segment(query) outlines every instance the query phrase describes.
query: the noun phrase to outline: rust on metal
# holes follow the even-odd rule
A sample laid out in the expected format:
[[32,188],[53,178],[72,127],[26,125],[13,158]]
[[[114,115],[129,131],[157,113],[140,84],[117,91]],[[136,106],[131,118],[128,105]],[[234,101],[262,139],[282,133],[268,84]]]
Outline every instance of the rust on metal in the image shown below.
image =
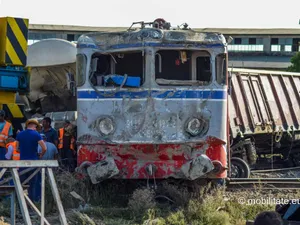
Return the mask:
[[300,89],[300,73],[292,73],[275,71],[236,69],[232,69],[232,93],[229,97],[229,114],[231,131],[234,137],[236,137],[240,131],[244,134],[266,134],[282,130],[283,132],[300,131],[300,117],[296,115],[300,115],[300,97],[299,93]]

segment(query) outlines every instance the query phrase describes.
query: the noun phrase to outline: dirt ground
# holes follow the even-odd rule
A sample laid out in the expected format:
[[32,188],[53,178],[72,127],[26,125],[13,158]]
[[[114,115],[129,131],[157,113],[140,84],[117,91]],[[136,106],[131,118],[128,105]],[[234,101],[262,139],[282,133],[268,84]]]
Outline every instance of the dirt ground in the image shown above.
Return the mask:
[[[244,225],[247,220],[253,220],[258,213],[267,210],[275,210],[276,200],[291,199],[300,199],[300,192],[296,190],[261,190],[258,186],[256,190],[249,191],[242,190],[230,191],[226,191],[223,186],[214,186],[210,184],[190,187],[185,185],[172,182],[163,182],[157,185],[157,190],[146,188],[146,183],[119,181],[109,181],[101,183],[98,185],[93,185],[87,180],[79,180],[73,174],[67,173],[56,174],[56,178],[66,214],[68,220],[70,225],[130,225],[168,225],[184,225],[188,224],[211,225]],[[50,224],[60,224],[55,204],[54,204],[49,187],[46,187],[46,217]],[[1,224],[9,224],[9,205],[0,205],[0,215],[6,216]],[[23,224],[21,215],[19,213],[18,218],[18,225]],[[39,224],[39,219],[36,215],[33,219],[34,224]],[[75,193],[80,196],[81,200],[73,196],[71,192]]]

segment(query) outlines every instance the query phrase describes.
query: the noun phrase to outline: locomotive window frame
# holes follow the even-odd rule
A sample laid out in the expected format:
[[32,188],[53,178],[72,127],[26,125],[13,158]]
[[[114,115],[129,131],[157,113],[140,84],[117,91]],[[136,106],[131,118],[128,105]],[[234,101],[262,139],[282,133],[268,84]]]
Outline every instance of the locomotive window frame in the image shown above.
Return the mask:
[[[199,51],[195,51],[192,55],[192,80],[203,82],[202,85],[203,86],[207,86],[211,84],[211,83],[214,79],[213,72],[213,68],[212,57],[210,53],[208,51],[204,50],[197,50]],[[198,73],[200,70],[200,68],[198,68],[198,61],[196,61],[200,58],[208,58],[210,66],[209,64],[209,67],[210,77],[209,81],[206,81],[198,79]]]
[[[175,49],[160,49],[155,52],[155,61],[154,65],[155,69],[155,79],[156,83],[160,86],[206,86],[210,85],[213,80],[214,80],[213,63],[212,57],[210,52],[206,50],[202,50],[180,49]],[[183,80],[181,76],[180,79],[173,79],[169,75],[173,74],[170,72],[163,75],[159,74],[163,72],[165,66],[166,69],[166,63],[164,66],[164,56],[166,57],[167,54],[160,54],[163,52],[167,52],[169,51],[178,52],[178,55],[180,55],[177,60],[177,66],[185,66],[182,64],[189,64],[185,68],[188,73],[188,76],[186,72],[184,79]],[[209,64],[209,81],[198,79],[197,73],[199,72],[199,68],[197,68],[198,62],[196,61],[200,58],[208,58]],[[182,62],[181,55],[185,55],[185,62]],[[184,68],[178,68],[182,71]],[[174,64],[176,63],[174,60]],[[184,52],[184,54],[181,53]],[[170,61],[170,59],[167,60]],[[178,78],[178,74],[177,75]]]
[[[80,87],[84,85],[86,81],[86,76],[87,60],[87,56],[84,54],[77,54],[76,57],[76,83],[77,87]],[[80,58],[81,57],[83,58]]]
[[[141,82],[140,85],[135,87],[131,86],[122,86],[122,88],[132,89],[133,88],[139,88],[143,86],[145,82],[146,74],[145,68],[146,66],[146,56],[147,55],[143,54],[143,50],[129,50],[131,51],[125,50],[127,51],[115,51],[103,54],[98,52],[92,55],[92,59],[103,57],[103,59],[106,58],[107,62],[105,72],[102,71],[99,75],[97,71],[97,70],[93,72],[94,74],[92,77],[92,82],[95,87],[108,88],[112,88],[119,87],[119,85],[112,85],[112,84],[105,86],[103,82],[104,77],[106,76],[113,75],[117,75],[121,76],[126,74],[117,74],[118,67],[118,61],[123,59],[126,55],[135,54],[141,54],[142,65],[139,65],[142,67],[142,71],[140,75]],[[96,67],[97,67],[101,68],[101,64],[96,63]],[[97,79],[97,75],[98,76],[102,77],[100,81]],[[137,66],[134,66],[135,61],[132,61],[133,68]],[[136,77],[138,76],[128,75],[128,76]],[[127,63],[127,65],[132,65],[128,63]]]
[[215,68],[216,80],[218,84],[222,85],[226,85],[227,73],[227,58],[225,53],[221,53],[221,54],[216,55],[215,62]]

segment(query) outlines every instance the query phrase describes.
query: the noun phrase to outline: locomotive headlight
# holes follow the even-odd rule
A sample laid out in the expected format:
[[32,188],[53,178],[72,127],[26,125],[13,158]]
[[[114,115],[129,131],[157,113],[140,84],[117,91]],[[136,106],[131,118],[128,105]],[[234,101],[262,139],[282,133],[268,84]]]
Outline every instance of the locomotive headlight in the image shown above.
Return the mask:
[[207,133],[209,126],[207,121],[203,119],[193,118],[192,119],[188,119],[186,124],[186,128],[185,128],[187,133],[188,133],[192,136],[194,136],[203,135]]
[[103,135],[109,135],[113,133],[115,129],[115,127],[112,119],[107,117],[102,119],[99,122],[98,127],[98,131]]

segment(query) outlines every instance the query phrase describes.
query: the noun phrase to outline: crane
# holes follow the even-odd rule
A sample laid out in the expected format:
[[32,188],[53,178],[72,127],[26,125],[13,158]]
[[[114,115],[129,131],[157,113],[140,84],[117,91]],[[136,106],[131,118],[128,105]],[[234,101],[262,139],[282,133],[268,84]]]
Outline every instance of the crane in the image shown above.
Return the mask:
[[29,93],[29,85],[30,69],[26,67],[27,59],[27,52],[28,30],[29,20],[22,18],[4,17],[0,19],[0,109],[3,109],[6,113],[6,120],[10,121],[14,128],[14,133],[21,128],[21,124],[26,118],[23,105],[17,103],[16,98],[17,94],[22,95]]

